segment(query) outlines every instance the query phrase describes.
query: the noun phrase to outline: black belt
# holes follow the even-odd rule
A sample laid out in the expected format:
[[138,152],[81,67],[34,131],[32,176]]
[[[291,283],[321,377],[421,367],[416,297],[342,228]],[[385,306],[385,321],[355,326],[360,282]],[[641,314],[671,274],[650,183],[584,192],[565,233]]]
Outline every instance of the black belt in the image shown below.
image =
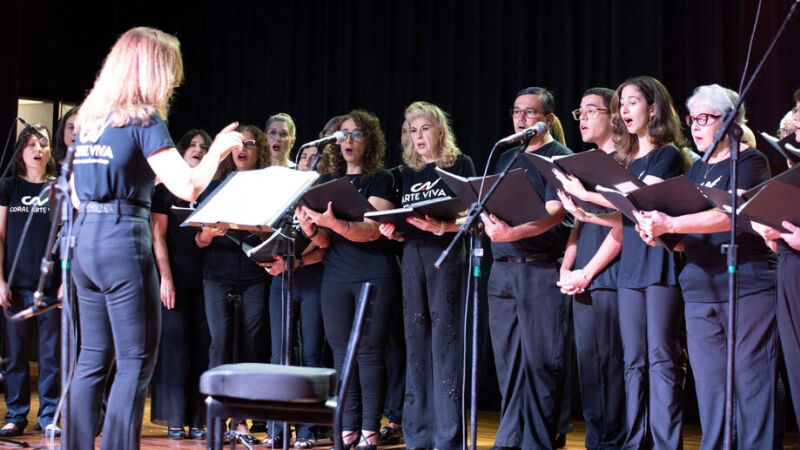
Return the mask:
[[533,254],[521,257],[513,256],[505,256],[495,259],[500,262],[519,263],[524,263],[542,261],[551,260],[550,254],[542,253],[537,254]]
[[150,214],[149,208],[124,201],[115,200],[117,201],[105,202],[96,202],[92,201],[88,202],[81,202],[79,209],[79,213],[90,214],[114,214],[122,216],[133,216],[145,218],[148,218]]

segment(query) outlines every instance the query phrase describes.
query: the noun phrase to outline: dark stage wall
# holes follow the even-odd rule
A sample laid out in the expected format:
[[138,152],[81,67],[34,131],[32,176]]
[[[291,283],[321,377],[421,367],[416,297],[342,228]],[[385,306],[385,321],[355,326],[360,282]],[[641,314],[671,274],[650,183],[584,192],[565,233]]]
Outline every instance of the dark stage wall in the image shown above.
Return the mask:
[[[0,125],[12,122],[18,96],[79,102],[90,87],[106,53],[120,33],[135,25],[153,26],[178,35],[182,43],[186,81],[177,92],[169,122],[175,140],[188,128],[204,127],[213,133],[232,120],[263,126],[270,113],[289,112],[298,124],[298,143],[313,139],[328,118],[357,107],[369,109],[380,117],[391,144],[387,164],[399,163],[399,129],[404,108],[414,100],[430,100],[451,113],[460,146],[482,170],[492,143],[513,130],[507,112],[517,91],[524,86],[541,85],[555,91],[558,115],[566,127],[568,145],[576,150],[582,148],[576,126],[568,113],[579,103],[582,91],[593,86],[615,87],[627,77],[648,73],[662,80],[672,93],[680,115],[685,114],[684,102],[696,85],[717,82],[737,90],[757,5],[757,0],[607,0],[509,1],[419,0],[403,2],[379,1],[235,1],[197,0],[184,9],[169,1],[24,1],[5,7],[0,22],[0,60],[3,64],[0,102]],[[752,128],[774,133],[783,114],[793,106],[792,93],[800,84],[795,72],[800,30],[796,19],[779,43],[748,99]],[[790,0],[765,0],[753,52],[752,71],[789,8]],[[489,361],[483,386],[489,386],[495,381]]]
[[[283,110],[298,121],[298,143],[313,138],[329,117],[360,106],[378,114],[392,144],[388,164],[399,162],[396,143],[404,107],[418,99],[432,101],[452,114],[456,135],[463,150],[482,168],[492,142],[513,130],[506,112],[519,88],[530,85],[546,86],[556,93],[558,115],[566,127],[569,147],[581,148],[579,135],[568,112],[578,104],[583,90],[596,85],[615,87],[625,78],[646,73],[661,79],[671,92],[681,115],[685,113],[684,101],[696,85],[717,82],[737,90],[757,4],[756,0],[706,0],[482,1],[243,1],[197,0],[184,9],[169,1],[26,2],[8,10],[17,30],[4,28],[2,55],[14,54],[19,46],[19,65],[4,66],[3,100],[19,95],[80,101],[117,36],[132,25],[150,25],[178,35],[182,42],[186,80],[175,99],[169,125],[176,138],[188,128],[201,127],[214,131],[233,120],[263,126],[267,115]],[[792,106],[791,92],[800,85],[800,79],[791,71],[800,39],[800,27],[795,19],[775,50],[748,101],[753,129],[774,132],[780,117]],[[789,0],[765,0],[753,52],[752,70],[790,6]],[[0,124],[11,122],[10,107],[6,102]],[[16,72],[20,91],[14,93]]]

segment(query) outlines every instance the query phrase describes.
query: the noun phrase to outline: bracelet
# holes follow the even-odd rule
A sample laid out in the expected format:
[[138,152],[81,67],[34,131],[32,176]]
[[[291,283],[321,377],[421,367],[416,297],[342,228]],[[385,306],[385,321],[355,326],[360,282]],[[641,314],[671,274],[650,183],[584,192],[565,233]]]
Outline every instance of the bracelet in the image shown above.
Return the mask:
[[319,231],[319,227],[316,224],[312,224],[313,228],[314,226],[314,230],[310,235],[306,235],[306,236],[308,239],[312,239],[317,235]]
[[344,230],[339,234],[342,236],[343,236],[350,230],[350,226],[351,226],[349,221],[345,221],[346,225]]
[[438,236],[442,236],[444,233],[445,226],[445,222],[441,222],[440,224],[440,228],[438,231],[434,231],[433,233]]

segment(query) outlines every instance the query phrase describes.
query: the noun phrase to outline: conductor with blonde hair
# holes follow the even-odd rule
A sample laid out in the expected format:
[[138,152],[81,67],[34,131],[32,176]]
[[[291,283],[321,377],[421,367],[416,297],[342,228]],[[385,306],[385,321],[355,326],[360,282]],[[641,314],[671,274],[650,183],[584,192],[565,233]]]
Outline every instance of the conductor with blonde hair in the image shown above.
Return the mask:
[[140,27],[125,32],[111,49],[91,91],[79,109],[76,125],[74,184],[73,201],[79,210],[74,229],[76,244],[73,263],[80,318],[80,351],[69,394],[68,422],[63,443],[66,449],[94,449],[95,428],[108,372],[114,361],[117,372],[111,386],[103,428],[102,449],[138,449],[147,386],[153,373],[160,326],[159,286],[153,254],[150,224],[150,204],[156,175],[175,196],[194,201],[212,179],[218,164],[233,148],[241,147],[241,135],[234,131],[235,123],[224,128],[217,136],[205,157],[194,167],[189,167],[173,144],[165,123],[169,100],[183,76],[179,41],[173,36],[155,29]]

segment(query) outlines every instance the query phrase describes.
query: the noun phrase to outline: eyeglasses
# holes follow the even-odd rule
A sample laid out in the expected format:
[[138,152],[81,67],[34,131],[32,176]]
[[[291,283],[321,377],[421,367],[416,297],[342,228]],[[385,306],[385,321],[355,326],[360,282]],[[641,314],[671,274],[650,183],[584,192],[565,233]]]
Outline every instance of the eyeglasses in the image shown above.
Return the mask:
[[580,121],[582,115],[588,119],[593,119],[597,117],[601,113],[606,113],[610,110],[606,108],[600,108],[593,106],[587,106],[587,107],[575,109],[571,113],[575,121]]
[[688,127],[691,127],[695,121],[701,127],[707,126],[722,116],[717,115],[705,113],[702,113],[695,116],[689,115],[685,115],[685,121]]
[[275,140],[276,139],[285,140],[289,138],[289,133],[284,131],[279,133],[278,131],[274,130],[269,130],[267,134],[268,138]]
[[343,140],[348,140],[346,139],[351,138],[353,142],[358,142],[362,141],[365,136],[364,132],[360,130],[351,130],[353,131],[345,130],[340,130],[344,135],[345,136]]
[[511,118],[518,118],[523,115],[523,119],[526,119],[546,114],[542,111],[540,111],[534,108],[527,108],[523,109],[517,108],[513,108],[509,110]]
[[255,140],[243,140],[242,143],[244,148],[249,149],[247,150],[252,150],[257,148],[257,144]]

